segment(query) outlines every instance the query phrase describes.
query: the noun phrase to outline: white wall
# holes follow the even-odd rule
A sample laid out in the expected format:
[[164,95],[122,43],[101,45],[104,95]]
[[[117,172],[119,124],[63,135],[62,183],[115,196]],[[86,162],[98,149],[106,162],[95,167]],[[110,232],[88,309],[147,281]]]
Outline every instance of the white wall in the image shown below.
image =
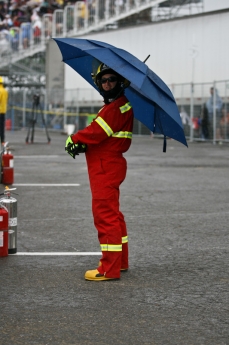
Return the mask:
[[203,0],[204,4],[204,10],[207,11],[213,11],[221,9],[225,9],[229,8],[229,0]]
[[[137,56],[140,60],[144,60],[149,54],[151,55],[146,64],[169,85],[173,84],[191,82],[194,77],[194,82],[211,82],[215,80],[229,80],[229,46],[228,42],[229,22],[229,12],[223,12],[225,13],[211,14],[159,23],[111,31],[95,33],[82,37],[92,39],[104,41],[126,50]],[[72,69],[66,65],[65,70],[65,89],[81,88],[90,87],[76,72],[72,74]],[[196,52],[196,58],[193,60],[191,52],[194,45]]]

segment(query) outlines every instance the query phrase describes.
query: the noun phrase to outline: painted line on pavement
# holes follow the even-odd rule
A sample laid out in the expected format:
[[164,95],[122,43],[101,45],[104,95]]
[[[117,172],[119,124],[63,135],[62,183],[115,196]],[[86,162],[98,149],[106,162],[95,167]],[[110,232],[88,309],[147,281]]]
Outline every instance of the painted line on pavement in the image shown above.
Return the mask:
[[58,183],[60,184],[51,183],[53,184],[49,183],[51,184],[45,183],[16,183],[12,185],[15,186],[21,186],[25,187],[29,186],[34,187],[38,186],[39,187],[69,187],[69,186],[73,187],[80,186],[80,184],[64,184]]
[[101,252],[18,252],[14,254],[8,254],[14,256],[14,255],[27,256],[87,256],[92,255],[90,256],[97,255],[101,255]]
[[186,216],[184,217],[191,216],[195,216],[193,217],[200,216],[220,216],[229,214],[229,211],[219,211],[221,212],[217,212],[197,213],[188,213],[190,212],[182,213],[172,213],[174,212],[163,214],[152,214],[154,213],[149,214],[131,215],[127,215],[126,213],[125,217],[132,218],[157,217],[162,217],[170,216],[168,217],[175,216]]
[[32,158],[30,159],[39,158],[50,158],[48,159],[53,158],[58,158],[62,156],[58,155],[30,155],[32,156],[26,155],[18,155],[14,156],[15,159],[20,158],[26,158],[24,159]]

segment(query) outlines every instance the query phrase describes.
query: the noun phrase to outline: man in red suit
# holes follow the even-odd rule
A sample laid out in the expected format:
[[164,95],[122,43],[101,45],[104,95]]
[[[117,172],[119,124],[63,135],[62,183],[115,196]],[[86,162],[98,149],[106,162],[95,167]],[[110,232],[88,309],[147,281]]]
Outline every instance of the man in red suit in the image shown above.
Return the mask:
[[131,144],[133,124],[133,111],[130,103],[124,94],[124,89],[130,84],[123,77],[104,64],[101,64],[98,69],[94,77],[94,81],[98,87],[104,99],[104,106],[99,111],[97,116],[89,126],[84,129],[79,131],[68,138],[66,142],[66,151],[74,157],[74,153],[81,152],[86,150],[86,157],[92,197],[92,209],[94,220],[94,224],[98,231],[98,237],[102,254],[98,267],[85,273],[85,280],[102,281],[116,279],[120,279],[120,271],[125,271],[129,268],[128,259],[128,240],[126,224],[123,215],[120,211],[119,206],[119,187],[126,177],[127,165],[123,153],[127,151]]

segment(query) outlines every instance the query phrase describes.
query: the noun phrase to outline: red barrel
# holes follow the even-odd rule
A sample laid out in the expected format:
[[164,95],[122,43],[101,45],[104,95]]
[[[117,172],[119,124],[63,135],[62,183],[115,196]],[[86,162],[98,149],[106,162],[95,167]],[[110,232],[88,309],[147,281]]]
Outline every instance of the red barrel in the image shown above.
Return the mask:
[[8,256],[8,224],[9,220],[8,215],[8,210],[4,206],[0,204],[0,257],[3,257]]

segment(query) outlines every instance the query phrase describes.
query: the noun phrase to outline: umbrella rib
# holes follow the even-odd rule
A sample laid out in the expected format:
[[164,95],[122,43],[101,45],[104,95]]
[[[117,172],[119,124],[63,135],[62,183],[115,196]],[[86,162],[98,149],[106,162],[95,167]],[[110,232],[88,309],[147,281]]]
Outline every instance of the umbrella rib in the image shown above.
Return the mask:
[[[130,61],[126,59],[122,56],[118,55],[115,51],[112,51],[114,50],[109,48],[112,52],[113,53],[118,57],[122,59],[123,61],[128,62]],[[138,71],[144,75],[147,73],[142,72],[140,69],[133,65],[131,66],[133,67],[138,70]],[[145,66],[148,68],[148,67],[146,64]],[[121,48],[120,50],[122,50]]]
[[89,54],[85,53],[85,54],[78,57],[73,57],[69,58],[68,56],[68,58],[61,60],[66,63],[66,62],[70,60],[84,58],[86,56],[91,56]]

